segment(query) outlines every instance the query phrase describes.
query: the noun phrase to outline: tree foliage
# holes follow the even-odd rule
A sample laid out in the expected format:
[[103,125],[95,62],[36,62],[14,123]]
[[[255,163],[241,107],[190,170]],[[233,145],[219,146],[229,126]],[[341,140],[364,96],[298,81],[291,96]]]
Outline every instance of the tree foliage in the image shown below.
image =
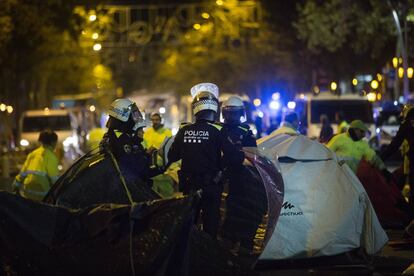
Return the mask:
[[14,105],[19,111],[29,108],[36,108],[48,106],[53,95],[67,93],[77,93],[92,86],[92,75],[93,67],[100,59],[96,56],[91,56],[87,49],[81,47],[78,40],[83,24],[83,19],[73,12],[74,7],[73,1],[67,0],[1,0],[0,5],[0,94],[3,101]]
[[358,0],[329,0],[325,1],[313,0],[309,0],[297,6],[299,15],[297,20],[294,24],[299,38],[306,43],[308,49],[311,55],[317,59],[321,59],[325,66],[325,69],[331,70],[335,70],[340,77],[349,76],[354,73],[359,72],[366,72],[379,70],[385,63],[395,52],[396,38],[395,24],[394,24],[390,7],[386,1],[378,0],[356,1]]
[[345,46],[349,48],[357,54],[369,52],[373,56],[378,56],[390,37],[394,36],[395,29],[390,10],[385,1],[377,0],[362,1],[346,0],[334,0],[322,1],[310,0],[301,5],[297,5],[300,13],[298,22],[295,23],[299,38],[305,40],[309,49],[316,52],[321,49],[325,49],[331,52],[334,52]]
[[186,31],[175,45],[171,45],[163,50],[161,62],[159,63],[154,82],[155,86],[161,88],[171,88],[182,93],[188,93],[189,88],[197,82],[208,81],[217,83],[223,91],[241,93],[253,93],[259,90],[281,89],[288,90],[292,84],[291,73],[292,66],[290,52],[284,48],[284,41],[267,23],[261,22],[259,26],[250,26],[246,28],[240,28],[240,21],[248,15],[248,11],[235,0],[229,0],[222,6],[212,5],[208,12],[211,16],[207,19],[200,18],[199,28]]

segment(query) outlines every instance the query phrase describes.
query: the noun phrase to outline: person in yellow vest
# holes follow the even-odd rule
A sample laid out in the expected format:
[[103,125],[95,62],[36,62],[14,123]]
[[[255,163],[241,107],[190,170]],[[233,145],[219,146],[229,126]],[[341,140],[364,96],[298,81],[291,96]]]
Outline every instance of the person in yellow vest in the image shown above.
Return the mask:
[[145,130],[144,137],[144,142],[147,148],[147,151],[151,152],[156,149],[159,149],[163,141],[167,138],[172,136],[172,131],[167,128],[165,128],[161,122],[162,120],[161,115],[158,113],[153,113],[150,118],[152,122],[152,127],[149,128]]
[[337,130],[337,134],[344,133],[348,130],[349,126],[349,125],[345,119],[344,117],[344,113],[341,111],[337,111],[335,114],[335,121],[337,122],[338,126]]
[[100,143],[102,140],[107,130],[108,129],[104,128],[98,126],[98,127],[93,128],[89,133],[87,137],[87,148],[88,150],[92,150],[98,148]]
[[14,191],[23,197],[37,201],[41,201],[47,193],[52,185],[55,183],[58,177],[58,159],[54,151],[57,143],[58,137],[56,133],[50,130],[45,130],[40,133],[38,140],[41,145],[29,154],[20,172],[16,177],[13,186]]
[[294,135],[299,134],[298,129],[300,123],[298,115],[294,112],[290,112],[284,116],[284,119],[280,127],[274,131],[269,135],[274,136],[278,134],[292,134]]
[[363,138],[364,138],[368,129],[364,123],[360,120],[355,120],[350,123],[349,128],[347,132],[339,134],[335,136],[328,142],[327,147],[333,151],[339,156],[342,157],[352,170],[356,173],[360,161],[363,159],[367,161],[379,169],[383,171],[385,170],[385,166],[382,160],[378,157],[376,153]]

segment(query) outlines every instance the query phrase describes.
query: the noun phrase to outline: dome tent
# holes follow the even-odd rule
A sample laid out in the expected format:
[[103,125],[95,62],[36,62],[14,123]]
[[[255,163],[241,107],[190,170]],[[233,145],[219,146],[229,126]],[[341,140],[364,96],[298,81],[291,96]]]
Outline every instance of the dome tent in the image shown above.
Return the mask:
[[258,144],[259,151],[271,160],[279,164],[285,186],[284,201],[279,219],[274,233],[261,256],[260,260],[279,260],[293,258],[304,258],[324,256],[331,256],[347,252],[357,248],[363,248],[369,255],[377,252],[384,246],[388,239],[380,224],[366,192],[356,176],[347,165],[325,146],[302,135],[291,135],[281,134],[271,137],[266,137],[260,140]]

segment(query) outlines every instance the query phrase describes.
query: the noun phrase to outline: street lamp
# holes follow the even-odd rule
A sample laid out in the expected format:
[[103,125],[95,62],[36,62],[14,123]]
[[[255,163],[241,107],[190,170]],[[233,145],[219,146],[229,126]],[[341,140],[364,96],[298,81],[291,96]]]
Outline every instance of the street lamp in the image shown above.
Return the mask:
[[377,96],[375,92],[371,92],[367,94],[367,97],[368,101],[372,102],[376,102],[375,101],[377,98]]
[[379,82],[381,82],[383,78],[383,77],[380,73],[376,73],[378,74],[376,75]]
[[99,38],[99,34],[95,32],[95,33],[92,34],[92,39],[94,39],[95,40]]
[[354,86],[357,86],[358,82],[359,81],[355,78],[353,78],[352,83]]
[[398,66],[399,61],[397,57],[393,57],[392,62],[394,68],[397,68]]
[[332,91],[335,91],[337,88],[337,83],[335,82],[331,82],[330,87]]
[[407,70],[407,75],[410,80],[413,76],[414,71],[413,67],[409,67]]
[[96,51],[100,51],[102,49],[102,45],[99,43],[97,43],[93,45],[93,50]]
[[404,68],[400,67],[398,69],[398,76],[399,78],[403,78],[404,76]]
[[0,103],[0,111],[2,112],[6,111],[6,106],[3,102],[1,105]]
[[94,21],[98,18],[97,17],[95,14],[91,14],[89,17],[89,21],[93,22]]
[[257,107],[261,105],[261,100],[257,98],[253,100],[253,104]]
[[379,84],[377,80],[372,80],[370,86],[371,84],[371,88],[375,90],[378,88]]
[[[403,69],[403,73],[407,71],[408,66],[408,62],[406,44],[406,39],[404,39],[400,23],[398,14],[397,12],[392,5],[390,0],[387,1],[387,2],[392,11],[392,13],[395,25],[397,30],[399,43],[401,47],[402,57]],[[409,95],[409,83],[407,74],[403,74],[403,93],[405,100],[407,100]],[[407,30],[407,28],[405,28],[405,33]]]

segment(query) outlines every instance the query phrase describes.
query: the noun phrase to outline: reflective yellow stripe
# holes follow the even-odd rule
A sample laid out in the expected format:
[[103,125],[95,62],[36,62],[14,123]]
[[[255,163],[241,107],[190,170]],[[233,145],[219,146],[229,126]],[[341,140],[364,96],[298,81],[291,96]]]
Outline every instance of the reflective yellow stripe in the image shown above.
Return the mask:
[[247,132],[249,129],[245,128],[241,126],[238,126],[238,128],[242,129],[242,130]]
[[119,131],[114,131],[115,134],[118,139],[123,133]]
[[214,127],[219,130],[223,129],[221,128],[223,127],[217,124],[211,123],[207,123],[210,125]]
[[23,186],[24,187],[19,188],[19,191],[24,194],[27,194],[36,196],[40,196],[44,197],[47,193],[47,192],[34,191],[34,190],[27,189]]
[[20,173],[22,177],[25,177],[30,174],[46,177],[47,175],[47,173],[45,172],[33,170],[27,170],[25,171],[21,173]]
[[185,126],[188,125],[192,124],[191,123],[185,122],[186,123],[181,123],[180,125],[180,129]]

